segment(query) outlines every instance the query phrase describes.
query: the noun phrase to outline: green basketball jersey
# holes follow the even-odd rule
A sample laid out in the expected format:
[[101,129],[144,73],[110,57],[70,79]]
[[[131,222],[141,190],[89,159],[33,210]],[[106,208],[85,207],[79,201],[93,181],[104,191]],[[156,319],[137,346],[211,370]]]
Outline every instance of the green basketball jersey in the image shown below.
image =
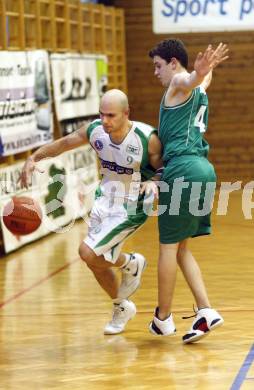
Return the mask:
[[208,98],[204,89],[205,88],[199,86],[193,90],[191,96],[184,103],[171,107],[164,106],[164,97],[163,97],[160,108],[159,129],[159,137],[163,145],[163,160],[165,164],[174,157],[184,155],[188,155],[207,156],[209,150],[209,146],[207,142],[203,137],[203,133],[206,131],[208,120]]

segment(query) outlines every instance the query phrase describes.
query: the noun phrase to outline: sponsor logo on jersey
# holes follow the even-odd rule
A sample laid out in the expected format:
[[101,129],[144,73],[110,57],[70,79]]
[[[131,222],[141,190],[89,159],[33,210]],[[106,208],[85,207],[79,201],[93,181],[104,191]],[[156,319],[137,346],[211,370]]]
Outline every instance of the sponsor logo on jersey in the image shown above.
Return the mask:
[[118,150],[120,150],[120,148],[110,143],[109,146]]
[[133,169],[131,168],[127,168],[119,165],[114,162],[106,161],[101,159],[101,164],[103,168],[106,168],[117,173],[118,174],[123,174],[132,175],[133,173]]
[[100,151],[101,150],[103,149],[103,144],[100,140],[96,140],[94,144],[96,149]]
[[136,155],[139,155],[140,150],[139,147],[138,147],[128,144],[126,150],[128,153]]

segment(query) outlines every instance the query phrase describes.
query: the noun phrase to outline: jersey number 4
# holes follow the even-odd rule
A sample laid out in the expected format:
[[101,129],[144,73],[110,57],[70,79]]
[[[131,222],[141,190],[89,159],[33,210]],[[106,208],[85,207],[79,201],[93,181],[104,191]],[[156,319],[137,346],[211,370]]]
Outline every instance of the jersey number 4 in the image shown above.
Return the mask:
[[204,118],[205,112],[207,108],[207,106],[202,105],[199,110],[195,118],[194,122],[194,126],[199,128],[200,132],[202,133],[206,131],[206,126],[204,122]]

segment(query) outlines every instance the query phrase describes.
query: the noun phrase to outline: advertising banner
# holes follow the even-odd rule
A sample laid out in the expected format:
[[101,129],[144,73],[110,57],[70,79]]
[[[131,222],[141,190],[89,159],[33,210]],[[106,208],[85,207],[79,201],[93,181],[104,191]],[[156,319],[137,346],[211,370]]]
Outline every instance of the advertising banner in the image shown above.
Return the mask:
[[64,54],[54,53],[50,56],[54,94],[57,117],[61,125],[62,135],[68,134],[74,131],[87,121],[91,121],[98,116],[99,108],[99,102],[100,98],[105,91],[107,84],[107,57],[103,55],[77,54],[69,53]]
[[153,0],[153,32],[158,34],[173,33],[201,32],[224,31],[229,31],[254,30],[254,0]]
[[53,120],[51,108],[50,83],[49,58],[47,52],[42,50],[36,50],[23,52],[0,51],[0,156],[6,156],[11,155],[35,148],[52,141],[53,137]]
[[[85,217],[92,206],[94,197],[94,193],[98,183],[98,175],[96,154],[90,145],[85,145],[72,151],[67,152],[56,158],[52,159],[47,159],[38,163],[38,166],[44,173],[35,172],[29,190],[21,189],[18,181],[23,163],[18,163],[11,166],[0,169],[0,200],[1,222],[5,252],[7,253],[39,238],[51,232],[63,233],[68,231],[74,225],[76,218]],[[35,200],[39,205],[42,212],[42,224],[33,232],[26,235],[17,235],[8,230],[3,220],[5,212],[5,206],[15,197],[27,197]]]

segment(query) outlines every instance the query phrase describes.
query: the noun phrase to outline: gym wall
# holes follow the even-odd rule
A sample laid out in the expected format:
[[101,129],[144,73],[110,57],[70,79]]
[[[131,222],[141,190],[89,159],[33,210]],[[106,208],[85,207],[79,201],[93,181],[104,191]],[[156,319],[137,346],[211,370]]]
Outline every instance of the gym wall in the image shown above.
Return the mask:
[[[117,88],[127,92],[125,45],[124,10],[103,4],[83,3],[78,0],[0,0],[0,51],[22,51],[40,49],[46,50],[50,53],[86,53],[106,55],[108,60],[108,89]],[[32,150],[8,156],[0,156],[0,169],[21,163],[31,154]],[[58,138],[61,134],[58,122],[54,114],[54,139]],[[4,244],[0,233],[0,247]]]
[[[254,114],[254,74],[253,70],[254,60],[254,30],[245,32],[209,33],[198,33],[176,34],[170,37],[177,37],[183,40],[189,52],[190,60],[189,70],[191,70],[197,53],[205,49],[209,43],[216,45],[222,41],[228,44],[230,49],[230,59],[214,71],[214,78],[208,91],[210,106],[209,128],[206,137],[211,146],[210,157],[216,167],[219,180],[233,182],[240,180],[247,182],[254,179],[254,138],[253,134]],[[125,12],[128,89],[131,108],[131,114],[134,118],[157,126],[159,105],[163,92],[163,88],[153,74],[154,70],[152,62],[148,55],[149,50],[160,41],[171,36],[159,34],[154,34],[152,30],[152,0],[115,0],[115,6],[123,8]]]

